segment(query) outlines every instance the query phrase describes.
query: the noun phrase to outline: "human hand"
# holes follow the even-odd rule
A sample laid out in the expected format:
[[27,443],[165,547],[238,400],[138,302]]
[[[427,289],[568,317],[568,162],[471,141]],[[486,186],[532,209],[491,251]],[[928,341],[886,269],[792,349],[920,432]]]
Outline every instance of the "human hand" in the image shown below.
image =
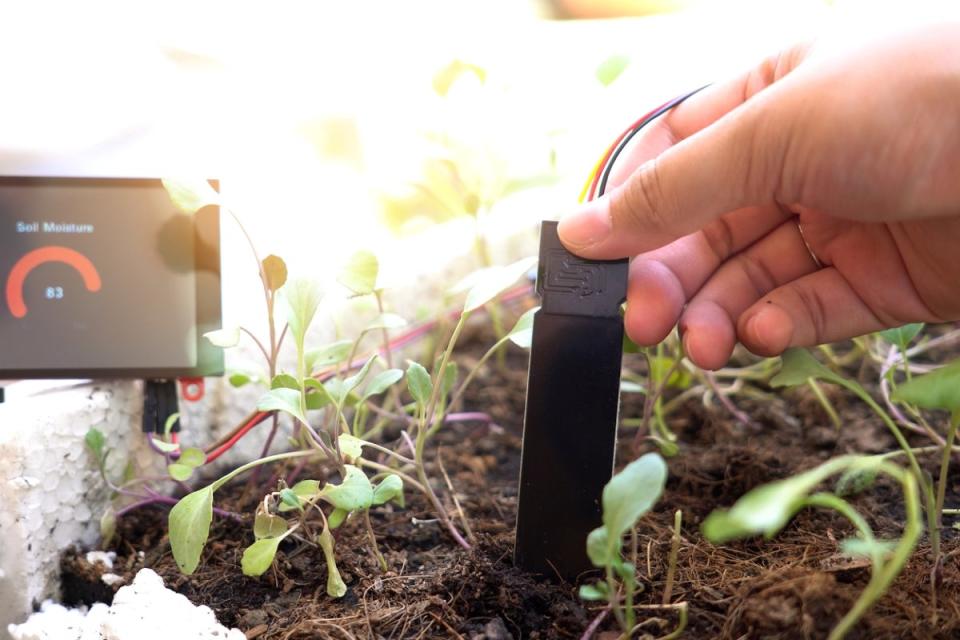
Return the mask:
[[560,238],[569,249],[586,258],[611,259],[633,256],[625,322],[628,334],[639,344],[657,344],[678,322],[687,356],[702,368],[715,369],[725,364],[738,340],[755,353],[771,357],[789,348],[835,341],[914,321],[937,322],[960,319],[960,22],[926,28],[841,52],[827,45],[795,47],[769,59],[742,76],[703,90],[645,129],[622,156],[610,180],[617,188],[560,221]]

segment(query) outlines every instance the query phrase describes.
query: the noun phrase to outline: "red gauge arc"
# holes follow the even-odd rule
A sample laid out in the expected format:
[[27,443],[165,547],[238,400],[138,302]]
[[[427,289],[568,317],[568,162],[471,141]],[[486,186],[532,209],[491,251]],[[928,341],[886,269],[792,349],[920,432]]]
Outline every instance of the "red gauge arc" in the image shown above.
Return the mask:
[[19,259],[12,268],[8,276],[6,286],[6,299],[8,307],[15,318],[24,318],[28,312],[23,296],[23,289],[26,278],[32,270],[41,265],[50,262],[57,262],[66,264],[74,268],[81,276],[88,291],[93,292],[99,291],[102,285],[100,276],[95,266],[85,255],[69,248],[57,246],[47,246],[30,251]]

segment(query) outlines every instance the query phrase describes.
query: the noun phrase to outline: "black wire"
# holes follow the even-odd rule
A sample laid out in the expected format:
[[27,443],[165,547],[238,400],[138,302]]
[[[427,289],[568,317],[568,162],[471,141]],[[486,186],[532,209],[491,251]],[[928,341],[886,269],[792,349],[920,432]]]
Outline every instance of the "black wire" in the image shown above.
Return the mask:
[[682,96],[675,98],[658,109],[642,121],[622,139],[618,145],[611,154],[603,170],[600,181],[597,193],[597,197],[602,196],[605,192],[606,185],[613,166],[616,160],[623,150],[634,136],[642,129],[654,120],[671,110],[710,85],[707,84]]

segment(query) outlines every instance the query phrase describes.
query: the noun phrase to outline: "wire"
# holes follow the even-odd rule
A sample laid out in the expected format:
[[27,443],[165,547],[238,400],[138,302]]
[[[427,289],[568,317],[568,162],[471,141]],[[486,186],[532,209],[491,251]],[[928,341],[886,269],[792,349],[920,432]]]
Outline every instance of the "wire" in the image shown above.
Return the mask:
[[622,152],[639,131],[661,116],[679,105],[708,86],[705,85],[695,90],[664,103],[641,117],[616,138],[595,166],[581,195],[581,201],[590,200],[604,195],[613,166]]

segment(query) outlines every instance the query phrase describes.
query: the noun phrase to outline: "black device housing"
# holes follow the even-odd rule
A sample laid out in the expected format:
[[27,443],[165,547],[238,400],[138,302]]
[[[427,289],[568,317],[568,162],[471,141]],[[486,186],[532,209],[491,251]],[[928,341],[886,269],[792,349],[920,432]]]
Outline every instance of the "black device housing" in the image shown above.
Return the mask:
[[515,563],[526,570],[570,580],[592,567],[586,554],[586,538],[591,530],[601,525],[601,493],[612,476],[616,443],[623,336],[621,306],[626,296],[628,260],[598,261],[582,259],[567,251],[559,241],[556,222],[544,221],[541,230],[537,291],[541,298],[541,308],[534,317],[524,424],[515,553]]

